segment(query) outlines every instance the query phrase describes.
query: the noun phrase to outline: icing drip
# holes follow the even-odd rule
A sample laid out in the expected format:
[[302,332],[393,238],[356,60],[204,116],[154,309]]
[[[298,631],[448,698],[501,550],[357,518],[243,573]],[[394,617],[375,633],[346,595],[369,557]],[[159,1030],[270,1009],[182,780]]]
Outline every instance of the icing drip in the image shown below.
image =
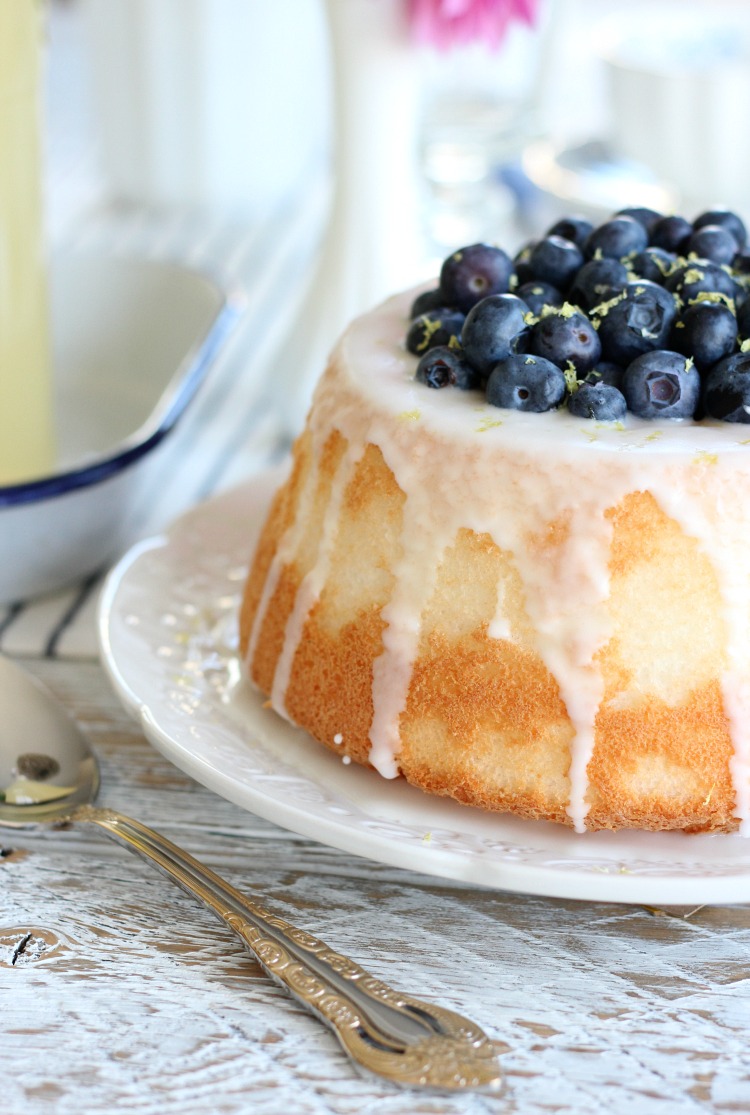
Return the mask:
[[297,592],[293,608],[287,622],[282,650],[276,665],[271,696],[272,708],[287,719],[285,700],[295,655],[311,610],[317,602],[328,578],[343,499],[354,470],[364,451],[364,443],[350,442],[342,457],[333,480],[328,504],[325,514],[322,533],[316,563],[303,579]]
[[696,498],[696,493],[676,483],[662,485],[654,493],[665,511],[678,523],[685,534],[696,539],[717,573],[723,604],[723,616],[726,633],[726,655],[728,666],[722,673],[721,682],[724,711],[729,723],[734,752],[730,765],[736,796],[736,811],[742,836],[750,836],[750,562],[736,559],[747,552],[747,521],[739,512],[736,477],[732,477],[719,461],[706,462],[699,459],[695,462],[693,470],[703,492],[703,499]]
[[[283,535],[269,568],[251,628],[246,657],[246,667],[251,671],[259,638],[270,602],[275,594],[283,569],[293,558],[300,544],[305,528],[309,511],[314,497],[317,480],[317,466],[308,471],[303,489],[300,493],[297,511],[290,526]],[[317,464],[318,446],[314,446],[313,451]]]
[[[518,504],[500,516],[490,532],[499,548],[513,551],[525,590],[527,611],[537,633],[537,651],[557,683],[574,731],[569,774],[570,786],[569,814],[577,831],[585,831],[587,776],[587,767],[594,750],[594,724],[603,693],[603,681],[594,659],[609,637],[610,626],[606,605],[609,594],[608,556],[612,530],[603,513],[611,503],[611,491],[592,485],[571,495],[564,472],[558,472],[544,487],[518,480]],[[550,505],[561,511],[563,542],[553,546],[539,541],[534,530],[548,519]]]
[[[373,664],[373,703],[374,713],[369,735],[371,744],[370,761],[383,777],[394,778],[399,772],[396,760],[400,747],[399,720],[406,706],[414,664],[419,646],[422,615],[433,591],[443,549],[452,540],[450,526],[439,529],[435,521],[434,504],[427,489],[413,482],[418,466],[413,462],[401,460],[396,475],[406,496],[401,543],[402,556],[394,568],[395,584],[390,601],[382,610],[381,615],[386,624],[383,633],[383,651]],[[392,456],[385,438],[380,438],[379,445],[386,461],[392,467]]]
[[505,587],[502,577],[497,585],[497,599],[495,613],[488,626],[488,634],[491,638],[498,639],[510,639],[512,634],[510,624],[506,614]]
[[[609,636],[606,602],[609,590],[608,553],[612,530],[603,513],[612,503],[612,484],[570,488],[566,469],[554,470],[541,486],[538,470],[526,478],[521,471],[512,484],[482,492],[483,459],[479,453],[463,463],[462,484],[443,486],[426,479],[425,447],[374,422],[368,436],[377,444],[406,497],[402,538],[402,557],[395,567],[395,584],[391,599],[381,613],[385,623],[382,654],[374,663],[370,762],[386,777],[395,777],[400,743],[399,720],[407,702],[412,673],[418,650],[422,616],[434,589],[441,558],[462,527],[489,533],[500,549],[510,550],[516,557],[538,637],[538,652],[557,682],[575,733],[571,756],[569,812],[578,831],[585,829],[587,776],[586,771],[594,746],[594,722],[604,688],[593,658]],[[569,521],[564,544],[539,556],[537,535],[547,526],[550,506],[558,509]],[[509,632],[508,618],[502,612],[502,583],[492,627]],[[476,494],[471,502],[466,499],[466,482]],[[622,492],[629,490],[630,468]]]

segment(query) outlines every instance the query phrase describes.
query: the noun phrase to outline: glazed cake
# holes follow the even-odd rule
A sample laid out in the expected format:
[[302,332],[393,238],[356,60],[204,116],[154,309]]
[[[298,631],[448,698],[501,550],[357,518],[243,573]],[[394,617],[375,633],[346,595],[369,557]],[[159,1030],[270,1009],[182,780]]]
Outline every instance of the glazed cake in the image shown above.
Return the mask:
[[415,291],[392,299],[353,322],[337,345],[315,395],[305,430],[296,443],[289,478],[275,496],[251,565],[241,612],[241,652],[249,675],[278,712],[341,756],[474,806],[573,825],[577,830],[625,827],[714,831],[750,826],[750,431],[737,421],[644,419],[629,411],[621,421],[586,419],[563,406],[540,413],[492,406],[478,390],[430,390],[414,377],[420,358],[404,347]]

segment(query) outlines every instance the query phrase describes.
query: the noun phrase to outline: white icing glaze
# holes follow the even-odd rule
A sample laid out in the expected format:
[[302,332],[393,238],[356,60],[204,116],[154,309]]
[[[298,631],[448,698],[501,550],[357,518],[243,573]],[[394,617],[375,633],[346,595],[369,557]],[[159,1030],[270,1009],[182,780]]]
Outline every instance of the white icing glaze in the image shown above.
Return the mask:
[[254,659],[258,641],[270,602],[276,591],[284,566],[292,560],[301,542],[307,522],[308,513],[314,497],[317,478],[316,469],[310,469],[299,497],[299,505],[290,527],[284,534],[273,558],[264,584],[262,594],[255,615],[249,639],[246,661],[250,666]]
[[488,634],[491,638],[498,639],[509,639],[512,637],[511,626],[506,614],[505,587],[502,581],[498,583],[497,598],[495,613],[488,626]]
[[333,480],[329,499],[325,514],[317,561],[303,579],[297,593],[294,604],[286,625],[284,641],[275,672],[271,696],[272,706],[276,712],[288,719],[285,704],[285,699],[295,655],[309,615],[319,598],[328,578],[331,556],[335,542],[343,499],[356,465],[364,452],[365,444],[351,441],[344,452]]
[[[608,639],[609,549],[612,528],[604,513],[631,492],[648,490],[686,534],[696,539],[717,572],[724,601],[729,666],[723,679],[724,704],[734,743],[732,770],[742,831],[750,832],[750,562],[740,561],[750,536],[750,439],[745,428],[717,422],[656,424],[629,417],[618,427],[579,420],[564,411],[539,415],[493,409],[477,393],[429,390],[413,380],[416,361],[403,346],[412,291],[357,319],[342,338],[316,394],[310,422],[316,454],[335,428],[350,444],[336,478],[315,567],[304,580],[289,621],[273,687],[273,705],[284,715],[284,695],[304,623],[325,584],[346,482],[366,443],[377,444],[406,498],[401,559],[396,565],[393,595],[384,609],[383,651],[374,664],[371,762],[387,778],[398,774],[399,720],[405,707],[420,636],[421,616],[432,592],[443,553],[462,527],[490,535],[500,548],[512,552],[524,585],[527,610],[537,633],[538,652],[556,680],[575,733],[571,749],[569,814],[578,832],[585,828],[588,763],[593,750],[595,717],[604,691],[595,656]],[[281,570],[299,544],[304,507],[282,541],[268,577],[250,641],[250,657]],[[491,637],[508,639],[510,632],[499,585],[496,611],[488,630]],[[561,542],[549,549],[541,544],[551,522],[568,522]]]
[[397,757],[400,743],[399,719],[406,706],[414,661],[418,650],[422,616],[434,589],[438,569],[445,547],[452,542],[460,522],[453,509],[436,501],[430,486],[425,484],[424,466],[420,464],[420,458],[395,451],[388,438],[377,429],[371,429],[369,437],[380,447],[386,462],[397,477],[403,476],[403,484],[399,483],[406,496],[403,518],[402,555],[394,567],[395,585],[390,601],[380,612],[387,625],[383,632],[383,651],[373,664],[373,719],[370,731],[370,762],[385,777],[396,777],[398,773]]

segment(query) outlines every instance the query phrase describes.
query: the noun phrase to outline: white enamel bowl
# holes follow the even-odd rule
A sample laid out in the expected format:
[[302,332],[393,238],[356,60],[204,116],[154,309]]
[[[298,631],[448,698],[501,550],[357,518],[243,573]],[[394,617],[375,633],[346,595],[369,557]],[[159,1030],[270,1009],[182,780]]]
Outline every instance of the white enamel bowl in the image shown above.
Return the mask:
[[0,486],[0,603],[8,603],[56,589],[94,572],[119,555],[136,536],[138,518],[166,445],[206,379],[220,347],[240,315],[239,301],[228,297],[206,276],[174,265],[147,261],[83,256],[58,260],[50,273],[56,407],[57,465],[52,474],[24,483]]

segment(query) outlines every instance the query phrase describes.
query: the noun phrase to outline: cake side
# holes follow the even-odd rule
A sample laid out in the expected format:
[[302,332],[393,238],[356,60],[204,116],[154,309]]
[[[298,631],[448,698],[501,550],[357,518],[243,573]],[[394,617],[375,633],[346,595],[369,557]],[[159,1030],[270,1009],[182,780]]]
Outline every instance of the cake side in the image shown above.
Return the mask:
[[[658,577],[685,587],[686,597],[673,593],[656,603],[651,592],[651,622],[619,628],[599,657],[606,681],[605,707],[598,713],[596,743],[589,767],[589,828],[640,827],[713,829],[731,827],[733,796],[729,762],[733,751],[716,678],[722,634],[715,612],[716,586],[712,570],[694,563],[693,544],[662,514],[649,524],[650,552],[643,554],[644,521],[655,516],[652,496],[629,497],[612,515],[618,520],[613,539],[612,610],[629,620],[631,599]],[[570,749],[573,733],[554,679],[534,650],[534,632],[525,610],[521,580],[510,556],[501,553],[490,538],[463,529],[445,556],[423,622],[419,653],[414,663],[407,708],[401,718],[399,765],[408,780],[429,792],[447,794],[472,805],[568,823]],[[305,622],[285,698],[286,714],[331,749],[362,764],[369,763],[373,662],[382,652],[382,609],[392,589],[403,497],[376,447],[370,446],[349,483],[328,582]],[[256,681],[269,696],[292,603],[302,587],[304,565],[292,566],[270,612],[252,666]],[[497,585],[502,583],[509,638],[501,639],[487,634],[497,610]],[[251,581],[256,599],[263,576],[263,543]],[[455,610],[456,594],[469,576],[472,587]],[[283,517],[271,514],[278,543],[283,535]],[[686,608],[687,597],[704,601],[698,608]],[[667,630],[674,636],[659,642],[656,633]]]
[[[743,684],[750,656],[739,632],[750,600],[741,561],[750,532],[750,470],[735,431],[677,428],[656,439],[635,424],[625,431],[582,431],[563,415],[524,416],[543,423],[539,437],[501,415],[491,427],[477,406],[434,416],[429,407],[410,407],[405,358],[396,339],[405,319],[403,300],[366,317],[337,349],[295,453],[294,470],[269,516],[248,582],[243,609],[242,650],[253,678],[279,711],[339,754],[467,803],[594,828],[640,827],[715,830],[735,827],[743,742],[727,693]],[[375,386],[371,345],[386,373]],[[741,607],[727,622],[727,596]]]

